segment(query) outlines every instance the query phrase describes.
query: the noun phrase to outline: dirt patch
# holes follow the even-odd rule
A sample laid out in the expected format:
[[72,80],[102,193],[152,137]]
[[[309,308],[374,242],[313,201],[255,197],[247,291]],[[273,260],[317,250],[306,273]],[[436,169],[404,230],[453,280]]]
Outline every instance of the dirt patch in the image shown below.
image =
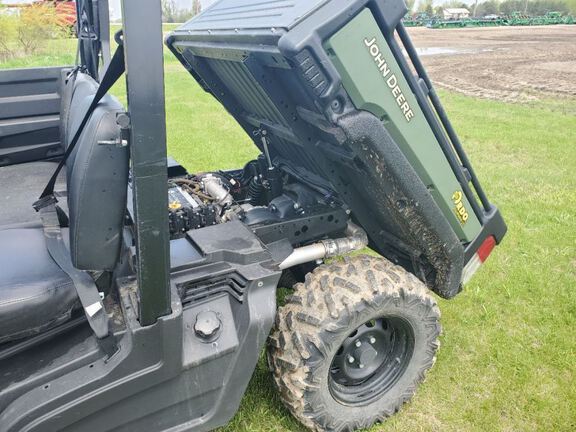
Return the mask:
[[452,29],[435,30],[424,28],[410,28],[409,32],[415,45],[421,53],[421,58],[436,86],[473,96],[515,102],[528,102],[537,100],[562,99],[576,103],[576,25],[557,25],[559,26]]

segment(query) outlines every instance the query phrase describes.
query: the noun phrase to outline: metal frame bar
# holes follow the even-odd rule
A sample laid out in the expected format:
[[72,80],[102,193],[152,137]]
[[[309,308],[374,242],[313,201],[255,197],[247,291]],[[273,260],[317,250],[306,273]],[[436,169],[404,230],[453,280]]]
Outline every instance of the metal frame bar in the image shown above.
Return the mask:
[[[403,24],[401,22],[396,29],[398,35],[420,79],[422,79],[428,90],[428,97],[446,133],[455,152],[463,166],[467,169],[470,175],[472,184],[485,211],[487,212],[491,211],[492,206],[483,190],[477,177],[457,135],[443,107],[431,81],[417,54],[416,50]],[[484,215],[480,210],[476,200],[473,195],[467,194],[477,216],[482,220]],[[461,170],[456,166],[452,166],[464,189],[469,189],[468,184],[461,174]],[[443,140],[439,139],[440,143],[445,151],[445,153],[451,153],[450,149],[444,149]],[[447,154],[449,162],[453,165],[455,161]],[[409,73],[406,77],[413,76]]]
[[124,43],[126,66],[126,81],[128,101],[128,110],[131,122],[130,135],[130,151],[131,155],[134,219],[136,239],[137,269],[139,300],[139,320],[142,326],[154,324],[158,318],[171,312],[171,295],[169,281],[170,264],[169,253],[167,174],[167,159],[165,113],[163,57],[163,44],[160,0],[122,0]]
[[98,14],[99,32],[99,36],[101,47],[101,68],[99,73],[102,74],[106,69],[111,59],[110,42],[110,29],[109,6],[109,0],[94,0],[95,7]]
[[[99,13],[93,0],[79,0],[76,2],[77,18],[78,40],[78,64],[83,65],[87,71],[93,78],[98,79],[100,53],[101,47],[99,29]],[[83,12],[86,12],[88,28],[87,33],[83,32],[82,20]]]
[[[81,11],[86,7],[92,22],[90,24],[94,33],[95,39],[82,40],[81,33],[82,32],[78,31],[78,38],[80,61],[82,63],[89,60],[94,64],[85,64],[89,71],[98,80],[107,67],[111,59],[110,44],[109,0],[79,0],[76,2],[77,24],[78,30],[80,30],[81,16]],[[86,58],[87,52],[80,52],[83,45],[88,46],[97,51],[88,59]]]

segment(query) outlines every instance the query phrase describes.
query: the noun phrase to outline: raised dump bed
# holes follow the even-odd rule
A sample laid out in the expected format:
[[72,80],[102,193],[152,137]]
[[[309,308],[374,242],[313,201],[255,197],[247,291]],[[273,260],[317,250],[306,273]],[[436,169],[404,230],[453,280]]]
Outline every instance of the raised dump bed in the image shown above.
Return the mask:
[[[180,27],[167,40],[167,44],[198,82],[224,105],[263,151],[260,135],[264,130],[272,161],[287,172],[309,179],[347,203],[355,217],[367,230],[374,248],[410,268],[417,267],[431,275],[430,285],[443,296],[450,297],[459,291],[463,268],[486,238],[494,236],[498,242],[504,233],[505,226],[497,210],[488,201],[400,21],[407,11],[402,0],[386,1],[363,0],[259,1],[221,0],[201,15]],[[410,62],[418,74],[410,73]],[[416,261],[427,263],[421,267]]]

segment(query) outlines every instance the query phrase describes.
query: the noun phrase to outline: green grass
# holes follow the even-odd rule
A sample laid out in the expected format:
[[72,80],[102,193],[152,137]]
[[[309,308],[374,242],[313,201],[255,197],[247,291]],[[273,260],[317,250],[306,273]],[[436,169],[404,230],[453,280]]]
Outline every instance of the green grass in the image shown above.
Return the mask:
[[[548,110],[475,99],[443,92],[443,100],[491,199],[499,205],[510,228],[505,240],[461,295],[451,301],[439,300],[443,316],[442,346],[435,366],[414,399],[397,415],[385,423],[374,427],[375,431],[576,431],[576,338],[573,333],[576,322],[576,168],[576,116],[559,114]],[[280,406],[263,361],[257,369],[239,413],[225,431],[296,431],[301,430]]]
[[[0,69],[26,68],[37,67],[45,67],[61,65],[71,65],[75,63],[76,55],[76,40],[71,38],[69,39],[51,39],[46,41],[35,55],[30,56],[26,56],[18,52],[15,47],[16,56],[0,62]],[[12,45],[16,47],[18,46],[15,42]]]
[[[573,333],[576,322],[576,143],[576,116],[551,111],[546,107],[513,105],[442,93],[443,100],[491,199],[499,205],[509,226],[509,235],[462,294],[452,301],[440,301],[444,331],[437,364],[412,402],[390,421],[375,427],[373,431],[576,431],[576,337]],[[192,171],[241,166],[248,158],[256,154],[249,140],[224,111],[175,65],[171,63],[166,67],[166,84],[169,148],[171,153]],[[282,407],[271,382],[265,363],[261,361],[253,377],[240,411],[224,431],[303,431]]]
[[[576,431],[576,245],[576,131],[575,100],[566,100],[561,110],[551,110],[547,103],[523,106],[476,99],[443,92],[442,99],[490,198],[500,207],[509,227],[508,236],[462,294],[452,301],[439,300],[443,315],[442,347],[435,366],[411,403],[386,423],[373,427],[373,431]],[[192,172],[220,168],[238,167],[257,154],[249,139],[223,109],[208,95],[203,92],[178,64],[166,55],[166,91],[169,152]],[[254,374],[240,410],[224,431],[304,431],[282,407],[262,359]],[[25,66],[44,64],[45,59],[31,59]],[[121,95],[122,84],[115,91]]]

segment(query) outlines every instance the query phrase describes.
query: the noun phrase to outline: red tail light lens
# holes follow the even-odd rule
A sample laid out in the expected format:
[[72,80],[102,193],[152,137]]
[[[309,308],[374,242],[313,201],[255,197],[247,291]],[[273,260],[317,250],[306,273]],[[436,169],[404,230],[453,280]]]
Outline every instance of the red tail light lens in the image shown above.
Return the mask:
[[496,245],[496,241],[493,235],[489,237],[488,238],[487,237],[479,248],[477,252],[479,259],[483,262],[485,262],[488,257],[491,253]]
[[462,283],[466,284],[486,260],[493,250],[496,245],[496,241],[494,236],[491,236],[485,239],[477,251],[470,260],[465,266],[463,270],[462,277]]

